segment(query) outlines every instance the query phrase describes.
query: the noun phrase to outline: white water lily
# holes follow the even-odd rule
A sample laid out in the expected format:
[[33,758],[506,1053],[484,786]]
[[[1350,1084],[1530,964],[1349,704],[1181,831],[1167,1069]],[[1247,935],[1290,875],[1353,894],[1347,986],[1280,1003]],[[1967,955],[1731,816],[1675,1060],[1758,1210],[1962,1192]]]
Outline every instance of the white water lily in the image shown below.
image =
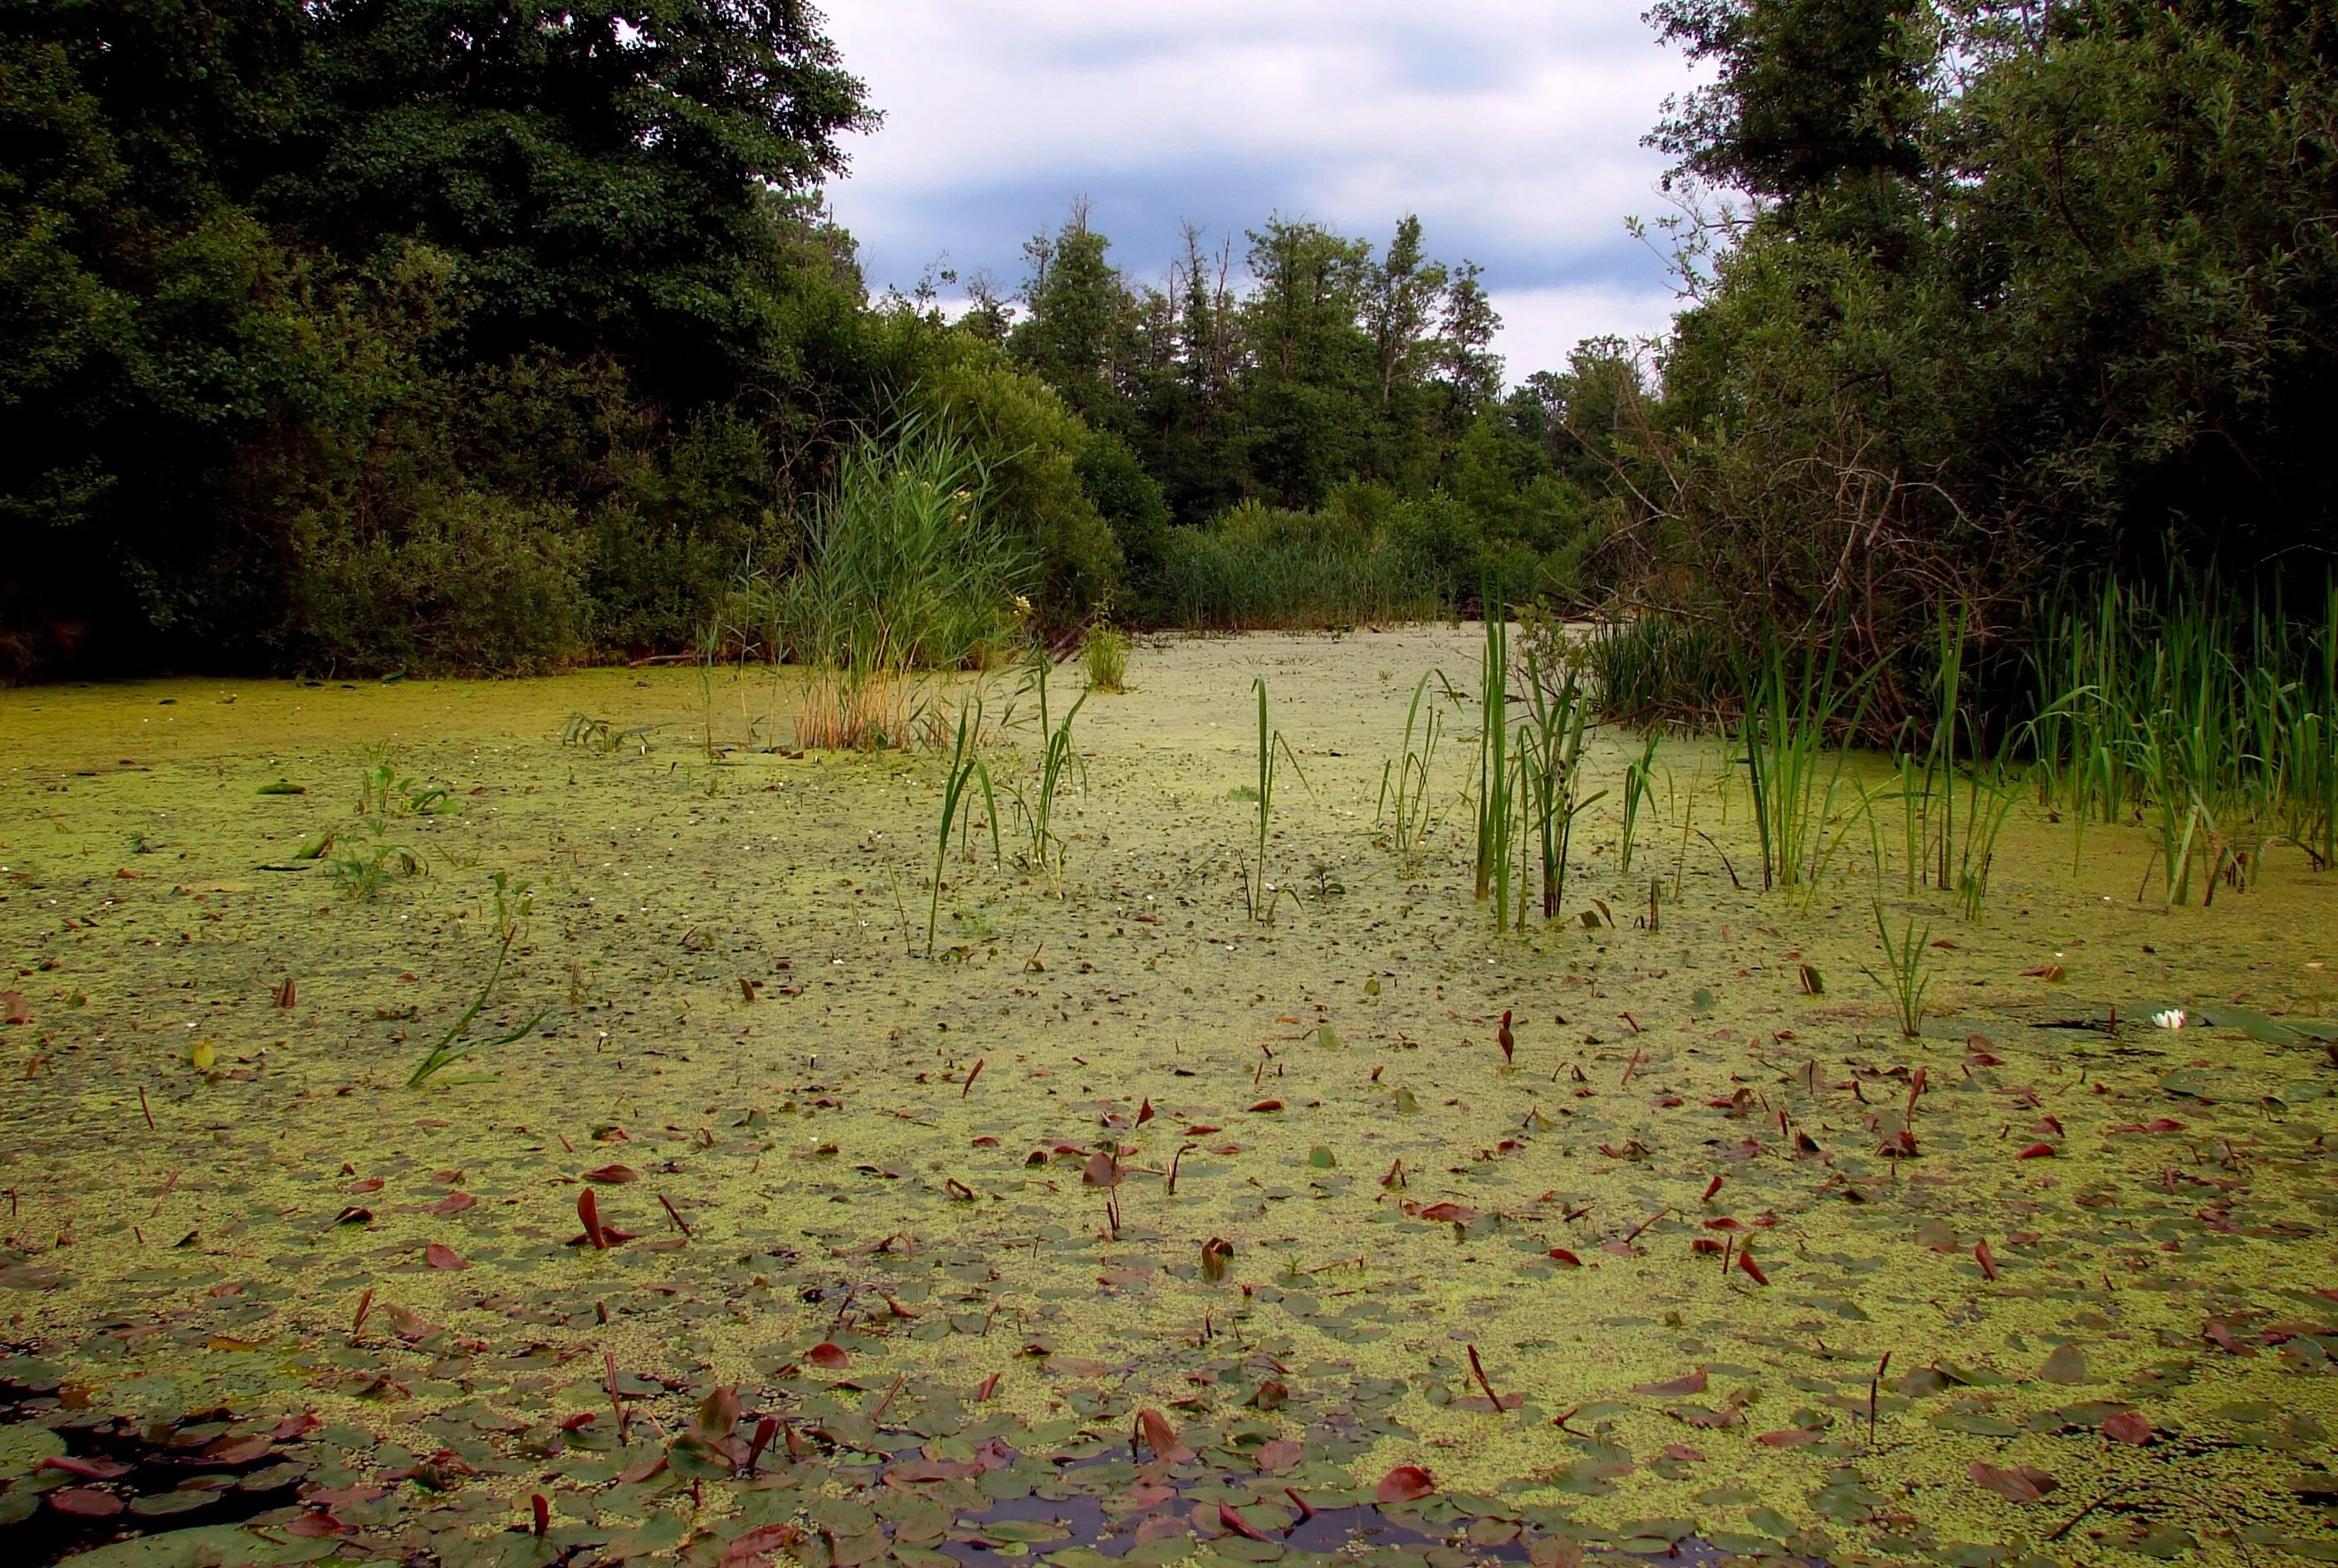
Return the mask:
[[2153,1022],[2158,1028],[2173,1030],[2184,1028],[2187,1021],[2187,1015],[2183,1009],[2167,1009],[2154,1014]]

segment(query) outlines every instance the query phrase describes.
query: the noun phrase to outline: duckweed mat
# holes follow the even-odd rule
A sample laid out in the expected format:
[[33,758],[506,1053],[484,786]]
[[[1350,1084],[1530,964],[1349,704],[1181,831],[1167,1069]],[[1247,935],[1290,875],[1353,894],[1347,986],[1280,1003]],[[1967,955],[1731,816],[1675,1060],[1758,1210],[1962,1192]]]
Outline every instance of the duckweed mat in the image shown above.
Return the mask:
[[[1981,919],[1906,886],[1858,829],[1815,894],[1760,892],[1743,792],[1718,745],[1668,739],[1626,874],[1616,810],[1628,738],[1601,736],[1561,917],[1503,936],[1469,887],[1466,711],[1433,767],[1441,822],[1409,875],[1374,822],[1419,676],[1476,672],[1469,629],[1147,645],[1076,717],[1059,870],[1017,864],[1013,790],[1036,778],[1044,740],[1000,674],[983,707],[994,795],[951,838],[929,957],[924,934],[948,755],[793,753],[793,674],[655,669],[510,683],[174,681],[0,693],[0,926],[14,975],[0,995],[0,1553],[23,1563],[1287,1563],[1783,1559],[1947,1563],[2338,1561],[2332,1034],[2333,883],[2278,849],[2207,909],[2145,903],[2142,830],[2054,823],[2026,803],[2005,831]],[[1273,923],[1248,919],[1257,678],[1293,751],[1267,839]],[[1907,1038],[1883,985],[1878,916],[1922,925],[1931,1009]]]

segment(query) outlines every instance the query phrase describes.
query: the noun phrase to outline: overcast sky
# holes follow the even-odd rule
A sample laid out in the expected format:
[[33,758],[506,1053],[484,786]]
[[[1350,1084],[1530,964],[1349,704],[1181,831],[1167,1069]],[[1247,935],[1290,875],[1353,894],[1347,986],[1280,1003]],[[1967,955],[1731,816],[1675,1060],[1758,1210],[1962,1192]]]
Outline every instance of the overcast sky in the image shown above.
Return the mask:
[[1382,240],[1403,212],[1420,213],[1433,256],[1478,260],[1506,325],[1498,343],[1511,379],[1559,364],[1583,336],[1661,332],[1675,304],[1662,260],[1625,231],[1626,217],[1662,215],[1661,156],[1639,145],[1665,96],[1689,83],[1686,68],[1638,18],[1647,0],[826,0],[831,34],[888,120],[873,136],[853,139],[853,172],[830,192],[839,219],[860,239],[872,287],[911,286],[938,260],[963,273],[987,267],[1008,290],[1020,282],[1022,240],[1062,221],[1072,198],[1085,196],[1125,270],[1157,280],[1176,251],[1181,220],[1234,242],[1272,211]]

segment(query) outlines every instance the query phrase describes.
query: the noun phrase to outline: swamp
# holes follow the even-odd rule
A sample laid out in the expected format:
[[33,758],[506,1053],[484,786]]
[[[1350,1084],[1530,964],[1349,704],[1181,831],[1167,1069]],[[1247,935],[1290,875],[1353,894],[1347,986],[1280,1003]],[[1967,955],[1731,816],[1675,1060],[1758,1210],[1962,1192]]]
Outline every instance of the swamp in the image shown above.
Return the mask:
[[2294,848],[2172,900],[2146,827],[2073,827],[2027,792],[2003,810],[1978,906],[1909,876],[1922,807],[1874,757],[1813,775],[1826,860],[1771,891],[1744,750],[1720,740],[1578,730],[1567,783],[1572,868],[1547,920],[1532,842],[1476,897],[1487,636],[1478,628],[1142,641],[1112,693],[1060,667],[1044,729],[1032,666],[938,681],[918,701],[970,732],[874,754],[791,747],[802,672],[747,666],[608,670],[522,681],[150,681],[5,693],[6,1017],[0,1534],[21,1562],[112,1540],[89,1563],[744,1562],[781,1548],[808,1564],[1148,1562],[1779,1557],[1980,1563],[2332,1553],[2330,1214],[2338,1161],[2328,884]]
[[811,0],[0,0],[0,1568],[2302,1568],[2338,1550],[2338,4],[2331,0],[1284,0],[1281,5]]

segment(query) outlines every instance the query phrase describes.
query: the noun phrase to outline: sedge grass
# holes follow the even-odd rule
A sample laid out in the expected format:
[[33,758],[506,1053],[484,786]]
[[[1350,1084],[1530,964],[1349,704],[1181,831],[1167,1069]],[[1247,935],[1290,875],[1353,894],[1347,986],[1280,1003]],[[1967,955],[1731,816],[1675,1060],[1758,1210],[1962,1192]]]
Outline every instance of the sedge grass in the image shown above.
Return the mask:
[[1271,728],[1268,687],[1262,677],[1253,681],[1257,706],[1255,787],[1249,790],[1255,806],[1255,837],[1251,864],[1242,868],[1246,909],[1252,923],[1272,924],[1283,891],[1268,880],[1268,859],[1277,779],[1281,762],[1287,760],[1304,786],[1306,780],[1296,756],[1281,732]]
[[1420,678],[1410,702],[1399,757],[1384,764],[1375,824],[1385,828],[1388,841],[1407,877],[1417,869],[1420,853],[1439,821],[1430,775],[1442,733],[1443,711],[1440,702],[1429,697],[1429,682],[1435,679],[1444,689],[1444,699],[1452,700],[1452,689],[1440,671],[1432,671]]
[[1841,678],[1838,646],[1830,644],[1822,662],[1814,650],[1804,649],[1797,658],[1772,642],[1742,676],[1744,690],[1737,739],[1741,760],[1746,768],[1765,888],[1802,889],[1806,903],[1852,822],[1869,809],[1869,799],[1846,771],[1848,748],[1839,743],[1830,752],[1829,740],[1845,741],[1860,729],[1873,671],[1847,681]]
[[1061,874],[1065,847],[1051,828],[1053,808],[1057,797],[1076,775],[1084,780],[1084,769],[1072,740],[1073,722],[1095,686],[1091,683],[1057,719],[1052,717],[1047,684],[1049,671],[1043,662],[1034,671],[1030,685],[1036,692],[1042,747],[1036,777],[1027,788],[1017,782],[1013,795],[1027,839],[1025,863],[1033,872]]
[[970,804],[969,789],[978,787],[985,802],[995,859],[1002,853],[995,797],[987,764],[980,750],[982,702],[978,692],[958,707],[953,747],[945,779],[930,893],[926,944],[927,956],[933,956],[938,926],[938,911],[953,827],[959,825]]
[[1920,929],[1912,917],[1906,922],[1896,944],[1880,903],[1874,908],[1876,926],[1886,955],[1885,971],[1880,975],[1871,965],[1864,970],[1891,998],[1903,1037],[1914,1038],[1920,1033],[1925,1001],[1934,979],[1930,971],[1929,947],[1931,927],[1928,922]]
[[[1572,831],[1578,814],[1606,797],[1604,790],[1585,798],[1579,795],[1584,737],[1593,703],[1576,669],[1568,666],[1554,679],[1530,657],[1526,689],[1529,715],[1517,726],[1517,754],[1520,797],[1528,815],[1529,845],[1538,852],[1542,916],[1547,922],[1559,916],[1567,876]],[[1522,925],[1526,893],[1522,884],[1519,895]]]

